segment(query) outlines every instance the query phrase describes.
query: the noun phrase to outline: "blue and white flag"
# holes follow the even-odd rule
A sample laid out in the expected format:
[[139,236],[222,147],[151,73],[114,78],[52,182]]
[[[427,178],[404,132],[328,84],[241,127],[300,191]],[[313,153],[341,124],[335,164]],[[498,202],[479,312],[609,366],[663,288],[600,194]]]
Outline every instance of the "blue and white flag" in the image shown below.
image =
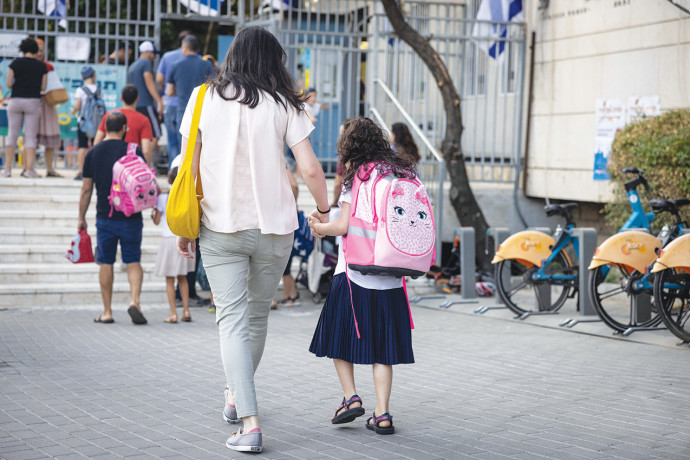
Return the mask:
[[[513,22],[520,23],[524,22],[522,0],[482,0],[478,11],[476,21]],[[497,39],[504,39],[508,38],[508,30],[509,28],[507,24],[497,24],[481,23],[477,22],[474,26],[472,34],[477,45],[491,57],[495,59],[499,58],[506,48],[506,41]]]
[[[37,10],[49,17],[64,18],[67,16],[67,11],[66,0],[37,0]],[[67,23],[66,19],[61,19],[58,21],[58,25],[63,28],[67,28]]]
[[205,16],[217,16],[219,13],[220,7],[224,0],[179,0],[179,2],[189,10],[200,15]]

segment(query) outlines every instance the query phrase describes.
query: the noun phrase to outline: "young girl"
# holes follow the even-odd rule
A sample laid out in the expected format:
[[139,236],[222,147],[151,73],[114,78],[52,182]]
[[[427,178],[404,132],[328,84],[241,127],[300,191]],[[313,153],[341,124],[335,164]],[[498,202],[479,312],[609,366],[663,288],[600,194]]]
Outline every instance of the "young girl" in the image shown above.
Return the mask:
[[[165,215],[165,210],[169,193],[160,193],[151,218],[157,226],[162,220],[162,234],[154,272],[156,276],[165,276],[167,295],[170,307],[170,316],[163,321],[167,323],[178,323],[175,301],[175,278],[177,278],[183,306],[183,314],[180,321],[191,322],[191,317],[189,309],[189,289],[186,274],[194,269],[195,259],[185,258],[177,252],[177,238],[168,227]],[[173,184],[179,168],[175,167],[168,172],[168,184]]]
[[[366,421],[366,427],[380,434],[394,434],[393,420],[388,408],[392,382],[392,364],[414,363],[411,341],[411,327],[408,304],[401,277],[368,275],[347,268],[341,243],[335,274],[310,346],[310,351],[318,356],[332,358],[344,393],[343,399],[332,420],[333,424],[347,423],[364,414],[365,410],[356,390],[353,364],[372,364],[377,402],[373,415]],[[369,175],[368,180],[374,181],[380,171],[391,171],[398,177],[415,177],[411,157],[396,155],[378,126],[369,118],[358,118],[345,121],[343,134],[336,143],[340,161],[345,167],[342,184],[343,191],[339,200],[341,211],[337,219],[325,224],[310,217],[310,227],[317,236],[338,236],[347,234],[351,210],[352,184],[355,176],[363,165],[376,162],[376,167]],[[385,188],[385,180],[378,183]]]

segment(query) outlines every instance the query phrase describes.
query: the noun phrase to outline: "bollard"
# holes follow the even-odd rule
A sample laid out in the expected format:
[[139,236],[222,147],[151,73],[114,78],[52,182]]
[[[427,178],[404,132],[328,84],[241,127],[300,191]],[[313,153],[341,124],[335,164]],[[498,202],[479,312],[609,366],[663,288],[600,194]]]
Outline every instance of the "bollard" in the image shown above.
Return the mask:
[[588,268],[592,260],[597,243],[597,233],[595,229],[591,228],[574,228],[572,231],[573,236],[578,240],[578,258],[579,262],[578,267],[578,302],[579,310],[581,315],[596,315],[588,288],[588,282],[592,272]]
[[[510,232],[508,228],[504,227],[489,227],[486,233],[487,242],[485,251],[488,253],[489,246],[488,241],[489,237],[493,238],[493,253],[495,254],[498,250],[499,245],[510,236]],[[498,305],[481,305],[473,311],[476,313],[485,313],[486,311],[505,308],[505,304],[504,303],[498,294],[496,289],[494,296],[495,301],[499,303]],[[509,277],[509,272],[503,275]],[[504,281],[509,284],[509,279]]]

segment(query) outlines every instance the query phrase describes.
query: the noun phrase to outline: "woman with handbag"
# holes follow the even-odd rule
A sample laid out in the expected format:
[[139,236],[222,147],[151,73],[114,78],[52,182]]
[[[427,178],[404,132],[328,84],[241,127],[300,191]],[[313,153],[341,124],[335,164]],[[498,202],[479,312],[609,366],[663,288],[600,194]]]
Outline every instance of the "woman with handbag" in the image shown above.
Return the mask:
[[[329,204],[323,171],[307,137],[314,128],[303,108],[295,83],[285,67],[286,54],[275,36],[260,27],[250,27],[240,31],[234,39],[223,64],[209,84],[196,88],[190,98],[181,124],[183,167],[173,187],[167,210],[169,225],[176,185],[184,183],[185,163],[189,166],[198,186],[202,183],[200,249],[216,307],[216,321],[219,327],[221,354],[227,383],[223,417],[228,422],[243,421],[243,428],[226,440],[226,447],[238,451],[261,452],[262,444],[254,377],[264,349],[270,305],[292,248],[294,230],[298,227],[295,201],[286,171],[283,151],[286,144],[293,152],[305,182],[317,205],[313,215],[321,221],[328,222]],[[178,238],[178,250],[187,257],[194,257],[194,234]]]
[[[62,175],[56,172],[54,168],[54,156],[56,148],[60,148],[61,138],[56,105],[50,104],[45,93],[41,96],[39,124],[38,125],[37,144],[45,146],[46,177],[62,177]],[[49,62],[45,60],[44,48],[45,44],[41,38],[36,39],[39,50],[35,58],[45,63],[50,77],[50,72],[55,72],[53,65]],[[46,91],[50,91],[49,87]]]
[[19,49],[23,56],[12,61],[7,72],[7,87],[12,89],[11,97],[7,110],[9,129],[5,150],[5,165],[4,176],[10,177],[18,138],[23,124],[23,137],[24,169],[21,175],[28,178],[42,177],[34,169],[34,163],[36,152],[38,123],[40,114],[40,105],[41,91],[45,90],[47,82],[47,69],[44,63],[37,59],[38,51],[38,45],[34,39],[27,38],[21,41]]

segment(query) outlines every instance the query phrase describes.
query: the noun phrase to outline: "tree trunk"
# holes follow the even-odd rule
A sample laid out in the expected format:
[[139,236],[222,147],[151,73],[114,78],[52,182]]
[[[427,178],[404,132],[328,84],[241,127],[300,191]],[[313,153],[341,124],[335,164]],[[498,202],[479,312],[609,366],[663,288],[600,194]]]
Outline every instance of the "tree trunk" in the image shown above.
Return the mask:
[[450,199],[461,225],[475,228],[477,264],[481,269],[490,269],[490,261],[485,253],[487,224],[470,187],[461,147],[461,139],[463,128],[460,106],[461,102],[460,97],[456,91],[453,82],[443,61],[428,41],[406,22],[396,0],[381,0],[387,16],[391,23],[397,35],[409,45],[424,62],[436,81],[442,96],[444,108],[446,115],[446,131],[441,148],[451,180]]

